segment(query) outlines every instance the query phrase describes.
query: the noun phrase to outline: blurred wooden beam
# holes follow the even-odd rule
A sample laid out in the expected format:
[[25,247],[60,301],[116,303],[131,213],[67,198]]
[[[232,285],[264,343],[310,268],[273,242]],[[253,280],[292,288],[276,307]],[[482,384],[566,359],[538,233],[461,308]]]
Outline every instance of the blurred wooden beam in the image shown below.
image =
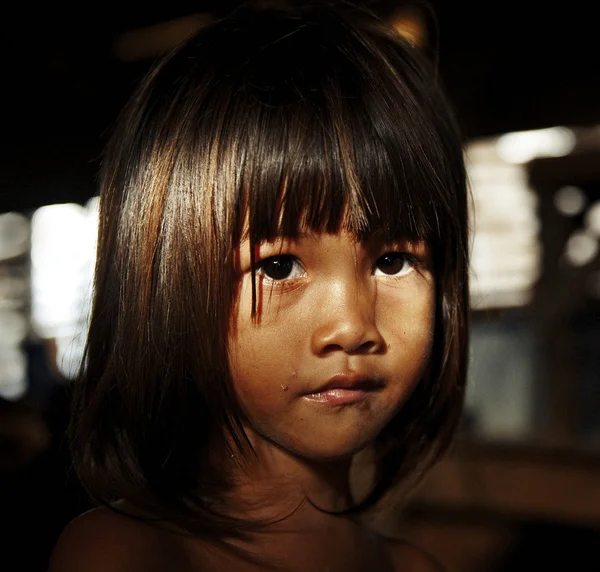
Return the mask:
[[600,450],[582,451],[554,451],[550,448],[541,449],[534,446],[505,447],[501,449],[490,446],[480,445],[475,450],[466,446],[457,450],[442,460],[430,473],[409,504],[409,508],[420,510],[428,509],[477,513],[498,519],[519,520],[523,522],[542,521],[596,527],[600,526]]
[[196,13],[188,16],[177,18],[158,24],[129,31],[118,36],[112,43],[112,52],[119,59],[125,62],[129,62],[154,58],[163,54],[174,48],[204,25],[210,21],[210,15],[203,13]]

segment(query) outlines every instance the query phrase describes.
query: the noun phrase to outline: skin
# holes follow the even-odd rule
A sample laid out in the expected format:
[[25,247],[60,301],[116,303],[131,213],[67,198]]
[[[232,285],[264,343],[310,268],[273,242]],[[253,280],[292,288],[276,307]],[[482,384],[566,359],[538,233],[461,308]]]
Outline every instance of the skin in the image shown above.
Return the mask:
[[[252,315],[252,273],[249,243],[241,243],[237,259],[240,281],[238,301],[234,309],[229,351],[235,389],[248,419],[246,431],[257,454],[253,466],[244,468],[253,491],[263,488],[266,496],[270,480],[277,483],[279,493],[284,483],[291,483],[298,491],[328,508],[339,509],[350,503],[348,478],[349,464],[353,456],[371,443],[397,412],[423,376],[431,351],[434,321],[434,280],[430,268],[430,254],[425,244],[404,242],[385,244],[377,240],[361,243],[344,230],[334,234],[305,234],[294,240],[280,240],[259,244],[256,250],[257,307],[255,319]],[[370,388],[358,402],[344,405],[325,404],[313,394],[329,380],[341,374],[366,380]]]
[[[424,243],[357,243],[350,234],[308,234],[294,241],[283,240],[259,245],[257,252],[257,315],[252,314],[252,273],[248,243],[240,246],[238,254],[239,292],[233,315],[229,349],[234,385],[248,420],[245,429],[256,454],[233,460],[239,464],[238,485],[231,494],[230,510],[243,518],[286,517],[249,536],[247,541],[232,540],[230,544],[246,549],[289,572],[324,571],[433,572],[442,570],[425,552],[403,541],[384,539],[354,518],[329,514],[304,501],[308,498],[322,508],[340,510],[352,503],[349,481],[350,463],[376,437],[403,404],[424,375],[431,349],[434,321],[434,281],[430,269],[430,254]],[[258,572],[264,566],[241,559],[230,551],[199,538],[170,534],[168,527],[156,527],[101,507],[73,521],[62,534],[49,565],[50,572],[100,571],[223,570]],[[354,402],[336,406],[310,396],[338,373],[369,381],[373,387]]]

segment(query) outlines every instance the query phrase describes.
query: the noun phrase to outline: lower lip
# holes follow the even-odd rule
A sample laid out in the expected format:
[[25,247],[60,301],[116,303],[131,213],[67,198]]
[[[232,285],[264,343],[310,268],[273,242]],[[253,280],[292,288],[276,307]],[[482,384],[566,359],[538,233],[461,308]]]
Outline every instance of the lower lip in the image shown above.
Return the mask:
[[331,405],[345,405],[357,403],[365,400],[368,396],[369,392],[363,390],[351,389],[343,389],[332,389],[318,393],[308,394],[304,397],[309,401]]

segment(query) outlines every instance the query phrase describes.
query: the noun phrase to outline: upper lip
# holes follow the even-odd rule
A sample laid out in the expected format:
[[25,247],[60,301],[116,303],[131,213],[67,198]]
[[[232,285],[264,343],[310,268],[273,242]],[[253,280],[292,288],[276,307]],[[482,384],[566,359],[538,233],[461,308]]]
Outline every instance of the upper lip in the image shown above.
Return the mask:
[[370,391],[378,389],[383,386],[383,380],[379,378],[356,372],[346,372],[342,373],[338,373],[333,376],[324,384],[308,393],[315,394],[334,389],[344,389]]

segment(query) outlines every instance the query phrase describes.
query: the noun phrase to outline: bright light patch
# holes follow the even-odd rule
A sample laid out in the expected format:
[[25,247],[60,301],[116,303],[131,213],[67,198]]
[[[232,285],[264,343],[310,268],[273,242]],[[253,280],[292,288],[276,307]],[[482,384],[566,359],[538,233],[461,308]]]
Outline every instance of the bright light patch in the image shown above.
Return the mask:
[[554,204],[557,210],[565,216],[575,216],[583,212],[587,202],[586,194],[579,187],[573,186],[565,186],[558,189],[554,196]]
[[558,157],[567,155],[573,151],[576,143],[576,135],[572,130],[565,127],[553,127],[544,129],[508,133],[499,137],[497,141],[497,153],[505,162],[520,164],[529,162],[535,158],[546,157]]
[[0,215],[0,397],[7,400],[19,400],[26,394],[28,387],[26,360],[22,345],[29,332],[28,314],[29,296],[29,284],[28,255],[30,244],[30,221],[20,213],[9,212]]
[[0,261],[10,259],[25,254],[29,247],[29,222],[26,217],[18,213],[12,212],[0,214]]
[[97,226],[97,200],[92,200],[85,207],[77,204],[62,204],[45,206],[37,210],[32,217],[31,253],[32,311],[32,327],[40,337],[55,340],[57,349],[57,368],[68,377],[72,377],[81,358],[82,342],[76,341],[85,336],[88,321],[92,279],[94,270]]
[[541,246],[539,240],[540,223],[537,216],[538,197],[529,186],[524,166],[507,162],[498,154],[497,139],[491,138],[471,142],[466,149],[466,162],[473,200],[470,211],[471,226],[474,230],[471,249],[471,292],[474,309],[496,307],[512,307],[526,305],[531,301],[534,284],[540,273]]
[[595,258],[598,253],[599,248],[598,241],[595,236],[588,232],[584,231],[576,231],[571,235],[566,244],[564,256],[568,263],[577,267],[585,266]]
[[600,200],[593,203],[588,209],[585,216],[585,225],[589,232],[600,238]]
[[11,401],[16,401],[23,397],[27,389],[27,369],[26,358],[23,350],[15,346],[6,346],[0,345],[0,396],[4,399]]

